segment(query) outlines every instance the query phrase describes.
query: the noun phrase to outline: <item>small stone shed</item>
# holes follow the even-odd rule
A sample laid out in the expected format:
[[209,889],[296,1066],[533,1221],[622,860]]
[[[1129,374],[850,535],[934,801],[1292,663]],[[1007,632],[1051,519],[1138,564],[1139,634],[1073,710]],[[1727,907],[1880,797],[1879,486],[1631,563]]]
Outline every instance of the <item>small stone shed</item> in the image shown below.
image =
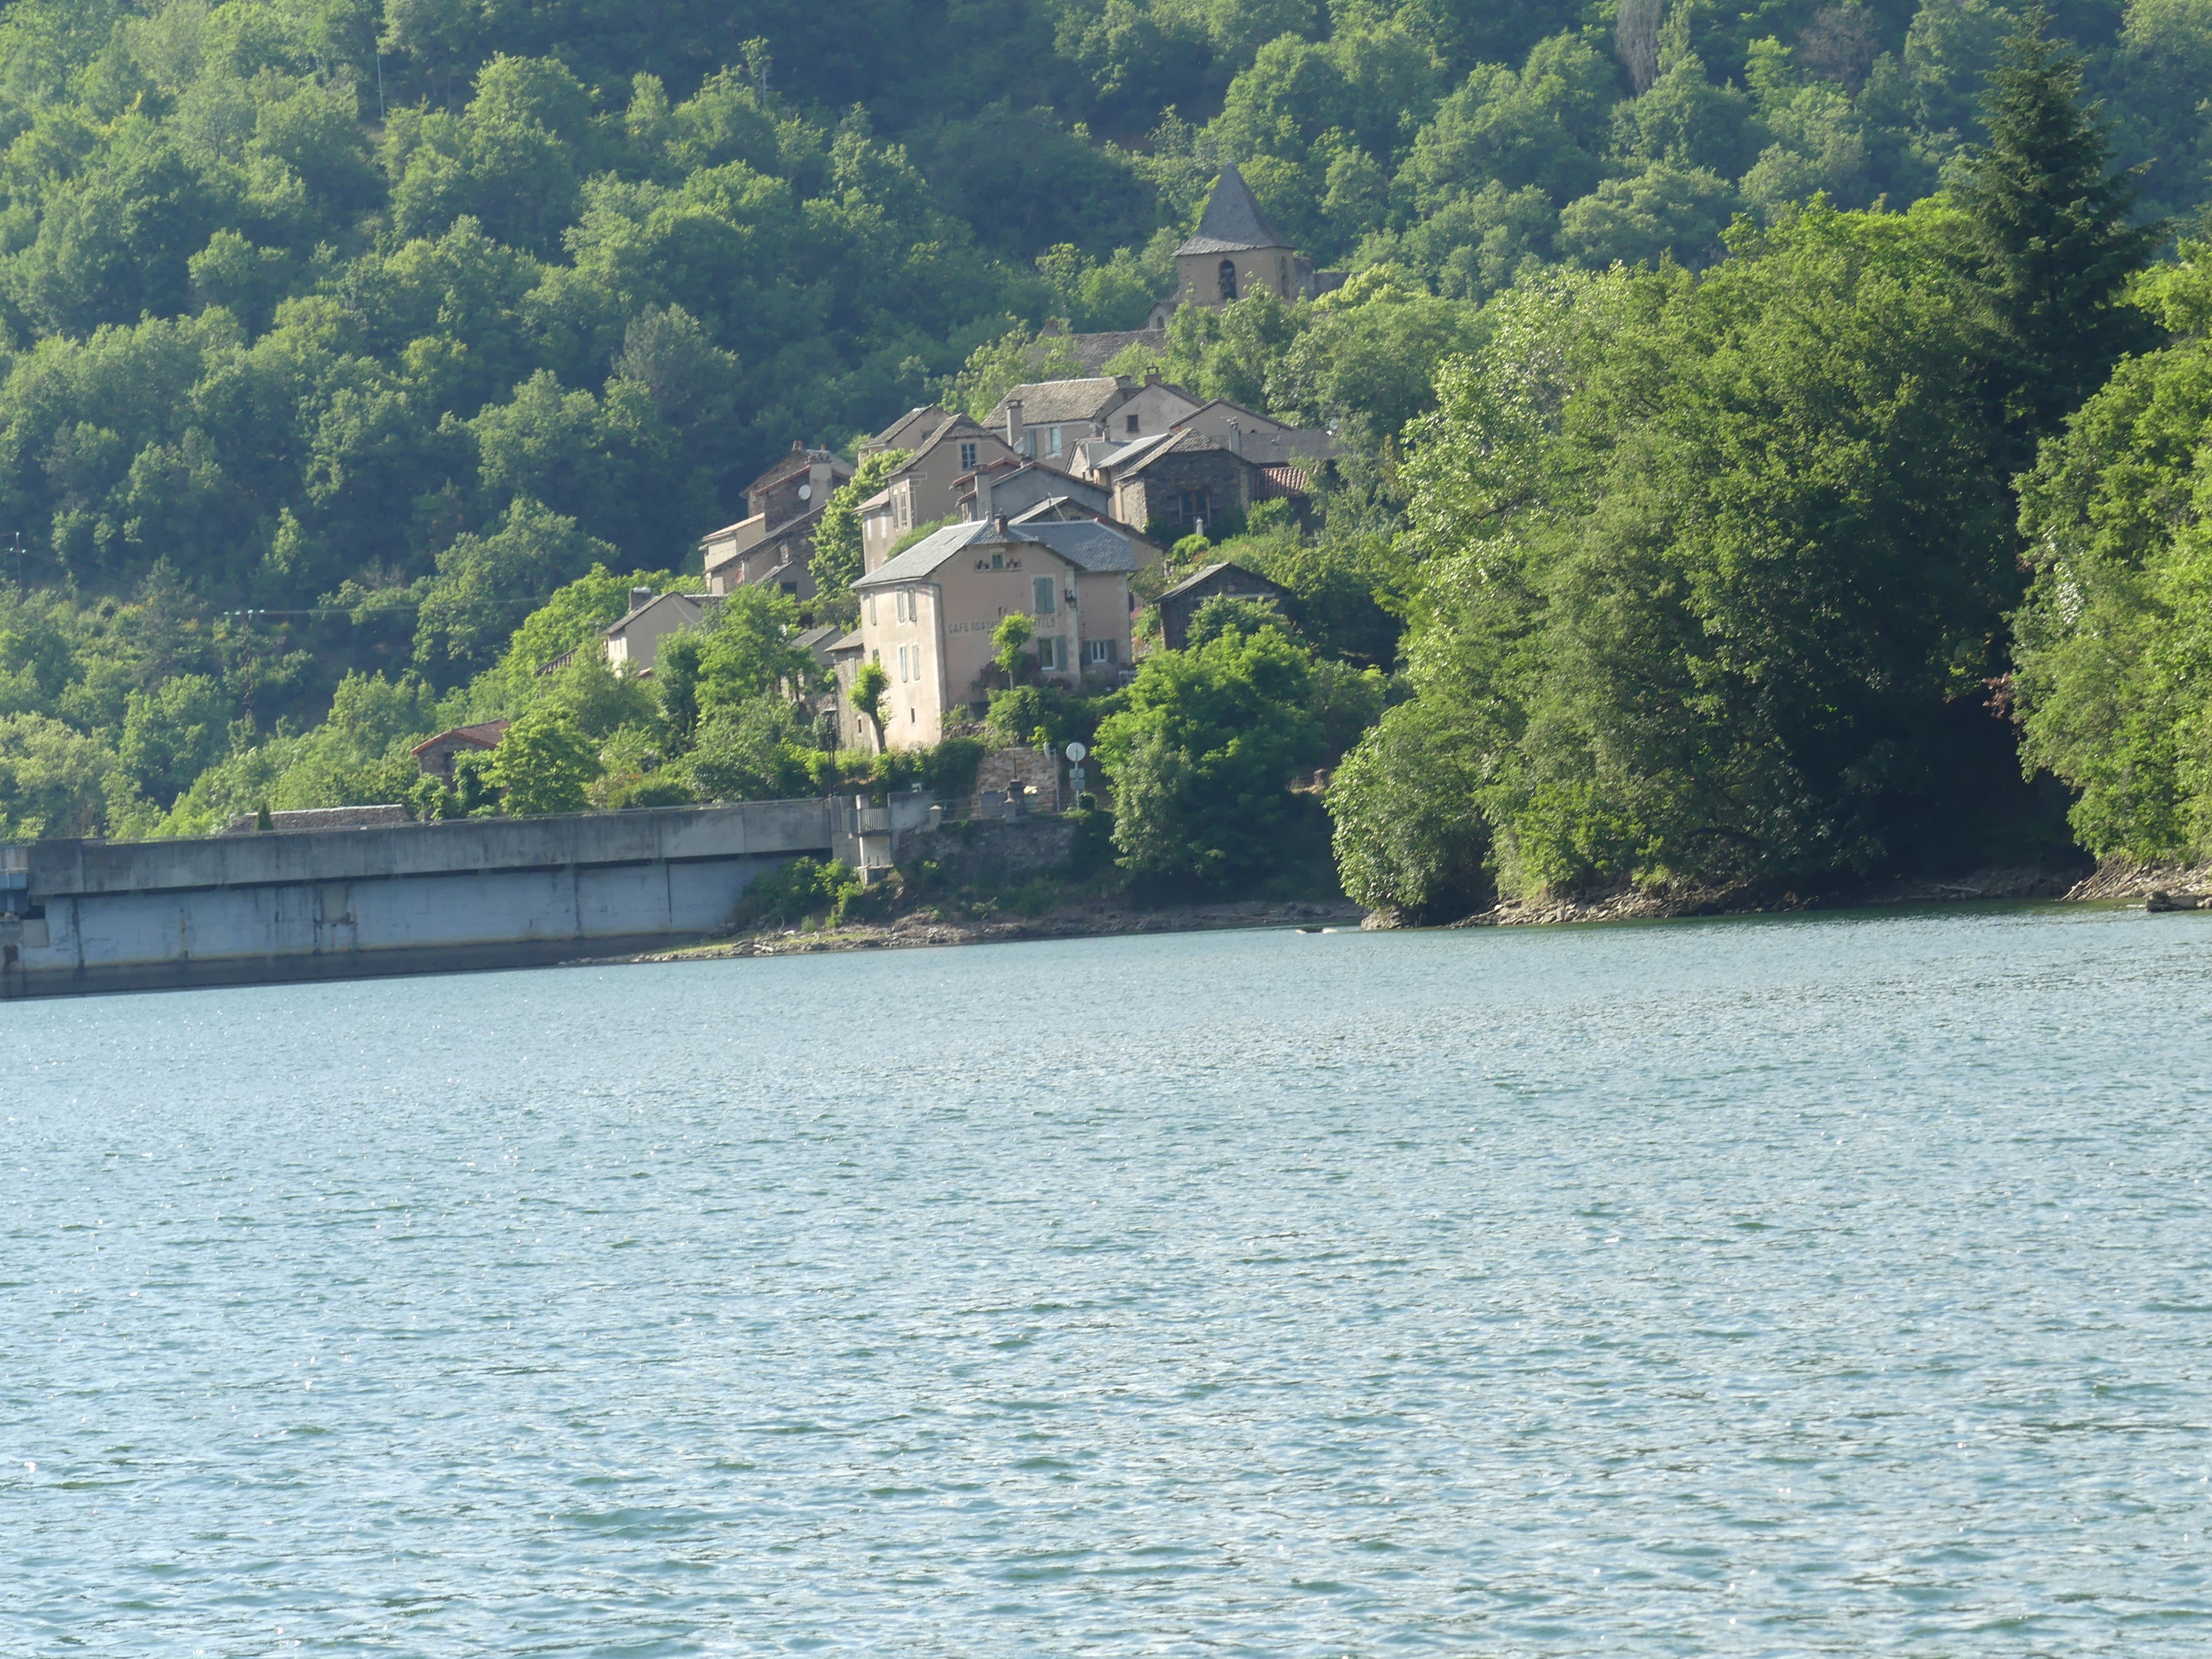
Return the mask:
[[1289,589],[1231,562],[1218,562],[1207,564],[1161,593],[1157,602],[1164,645],[1176,651],[1185,647],[1190,623],[1199,608],[1209,599],[1223,595],[1252,599],[1275,605],[1279,611],[1291,596]]

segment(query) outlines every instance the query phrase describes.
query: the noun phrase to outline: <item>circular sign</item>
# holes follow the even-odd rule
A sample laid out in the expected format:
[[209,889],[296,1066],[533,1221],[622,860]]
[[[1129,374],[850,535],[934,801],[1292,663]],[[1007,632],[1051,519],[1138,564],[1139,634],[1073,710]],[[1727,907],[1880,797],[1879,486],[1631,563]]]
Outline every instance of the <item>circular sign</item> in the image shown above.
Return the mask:
[[1068,760],[1073,763],[1079,763],[1085,759],[1088,751],[1084,744],[1079,742],[1072,742],[1067,744],[1065,751]]

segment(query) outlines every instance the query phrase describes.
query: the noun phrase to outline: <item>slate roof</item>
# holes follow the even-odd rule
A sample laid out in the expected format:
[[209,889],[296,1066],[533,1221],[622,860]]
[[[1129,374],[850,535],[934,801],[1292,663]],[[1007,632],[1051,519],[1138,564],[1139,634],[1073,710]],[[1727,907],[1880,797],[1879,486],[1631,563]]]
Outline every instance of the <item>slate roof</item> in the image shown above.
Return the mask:
[[[1069,334],[1060,337],[1070,347],[1079,368],[1095,372],[1131,345],[1139,345],[1157,354],[1164,354],[1167,337],[1164,328]],[[1051,343],[1047,340],[1033,351]]]
[[1009,535],[1042,542],[1087,574],[1132,573],[1141,567],[1136,553],[1136,538],[1126,532],[1095,520],[1031,523],[1009,531]]
[[1234,569],[1239,574],[1278,593],[1287,595],[1290,591],[1265,576],[1228,561],[1219,561],[1202,565],[1190,575],[1164,590],[1158,597],[1162,601],[1182,596],[1222,571]]
[[1125,399],[1127,393],[1118,380],[1111,376],[1023,384],[1008,390],[985,423],[1002,431],[1009,404],[1020,401],[1024,425],[1045,425],[1095,420]]
[[854,589],[886,586],[923,579],[967,547],[986,542],[994,545],[1025,542],[1042,544],[1087,574],[1130,573],[1140,568],[1133,538],[1124,532],[1095,520],[1030,524],[999,532],[991,522],[976,520],[946,526],[854,583]]
[[[1133,460],[1118,475],[1124,477],[1133,477],[1171,453],[1212,450],[1228,450],[1226,441],[1178,428],[1161,436],[1167,441],[1158,441],[1151,453]],[[1119,464],[1125,451],[1109,459],[1109,465]],[[1140,440],[1127,447],[1133,452],[1140,444],[1154,441]]]
[[1291,246],[1267,221],[1236,167],[1232,164],[1224,167],[1212,188],[1195,234],[1176,249],[1176,255],[1224,253],[1265,248],[1288,248]]
[[870,440],[863,447],[871,451],[915,447],[913,441],[940,423],[949,416],[950,412],[933,404],[913,408]]

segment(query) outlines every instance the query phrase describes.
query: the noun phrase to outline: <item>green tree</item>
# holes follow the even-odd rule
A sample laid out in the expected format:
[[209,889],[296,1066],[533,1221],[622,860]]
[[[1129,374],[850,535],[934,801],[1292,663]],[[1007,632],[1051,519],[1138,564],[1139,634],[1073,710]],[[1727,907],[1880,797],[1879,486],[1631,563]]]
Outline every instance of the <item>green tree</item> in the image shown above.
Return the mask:
[[549,707],[527,714],[510,726],[492,754],[488,770],[490,781],[502,791],[505,810],[513,816],[525,817],[579,812],[588,805],[586,789],[601,770],[596,748],[566,709]]
[[890,689],[890,676],[878,661],[872,659],[863,663],[856,673],[850,691],[850,697],[854,708],[868,721],[875,737],[877,749],[880,751],[886,747],[882,712],[882,700]]
[[0,716],[0,840],[16,841],[86,836],[100,833],[112,809],[126,804],[129,787],[112,752],[95,738],[76,732],[58,720],[33,713]]
[[2076,793],[2069,819],[2082,844],[2096,854],[2155,860],[2202,857],[2212,844],[2212,711],[2203,690],[2212,678],[2212,521],[2206,515],[2203,455],[2212,441],[2212,245],[2185,240],[2179,264],[2142,285],[2140,302],[2172,339],[2164,349],[2127,361],[2042,451],[2035,471],[2023,482],[2021,526],[2035,564],[2035,580],[2014,623],[2018,643],[2014,688],[2027,769],[2047,769]]
[[228,727],[234,708],[217,681],[205,675],[178,675],[160,682],[152,690],[131,692],[118,750],[122,765],[141,791],[166,806],[228,746]]
[[2087,398],[2124,353],[2146,339],[2142,314],[2119,303],[2123,289],[2159,240],[2160,229],[2130,222],[2138,180],[2110,169],[2110,147],[2099,108],[2082,106],[2082,58],[2048,38],[2049,13],[2038,4],[2008,40],[1984,101],[1990,142],[1971,156],[1958,196],[1972,234],[1969,258],[2002,331],[1998,392],[2008,422],[2028,445]]
[[866,456],[858,464],[854,477],[830,494],[817,528],[810,567],[823,603],[850,605],[850,586],[863,573],[863,554],[859,507],[884,487],[884,481],[907,464],[908,451],[888,450]]
[[1340,872],[1346,895],[1367,908],[1414,924],[1449,921],[1481,909],[1492,896],[1489,866],[1492,830],[1480,805],[1483,792],[1479,738],[1441,697],[1431,697],[1389,710],[1348,757],[1332,781],[1327,796]]
[[1224,890],[1263,874],[1278,854],[1299,807],[1288,788],[1295,774],[1318,756],[1321,736],[1310,708],[1312,688],[1311,659],[1275,628],[1252,634],[1228,631],[1196,651],[1158,651],[1147,657],[1127,694],[1127,706],[1099,725],[1096,751],[1116,789],[1115,842],[1122,866],[1139,877],[1206,890]]

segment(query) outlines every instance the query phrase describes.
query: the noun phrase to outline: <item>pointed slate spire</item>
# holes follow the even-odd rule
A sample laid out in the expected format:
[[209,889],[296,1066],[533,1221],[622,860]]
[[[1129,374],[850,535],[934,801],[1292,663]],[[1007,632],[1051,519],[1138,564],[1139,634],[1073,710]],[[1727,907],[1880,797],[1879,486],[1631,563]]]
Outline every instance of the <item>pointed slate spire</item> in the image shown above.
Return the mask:
[[1225,166],[1213,185],[1195,234],[1177,250],[1178,254],[1225,252],[1265,248],[1287,248],[1290,245],[1268,222],[1237,167],[1232,164]]

